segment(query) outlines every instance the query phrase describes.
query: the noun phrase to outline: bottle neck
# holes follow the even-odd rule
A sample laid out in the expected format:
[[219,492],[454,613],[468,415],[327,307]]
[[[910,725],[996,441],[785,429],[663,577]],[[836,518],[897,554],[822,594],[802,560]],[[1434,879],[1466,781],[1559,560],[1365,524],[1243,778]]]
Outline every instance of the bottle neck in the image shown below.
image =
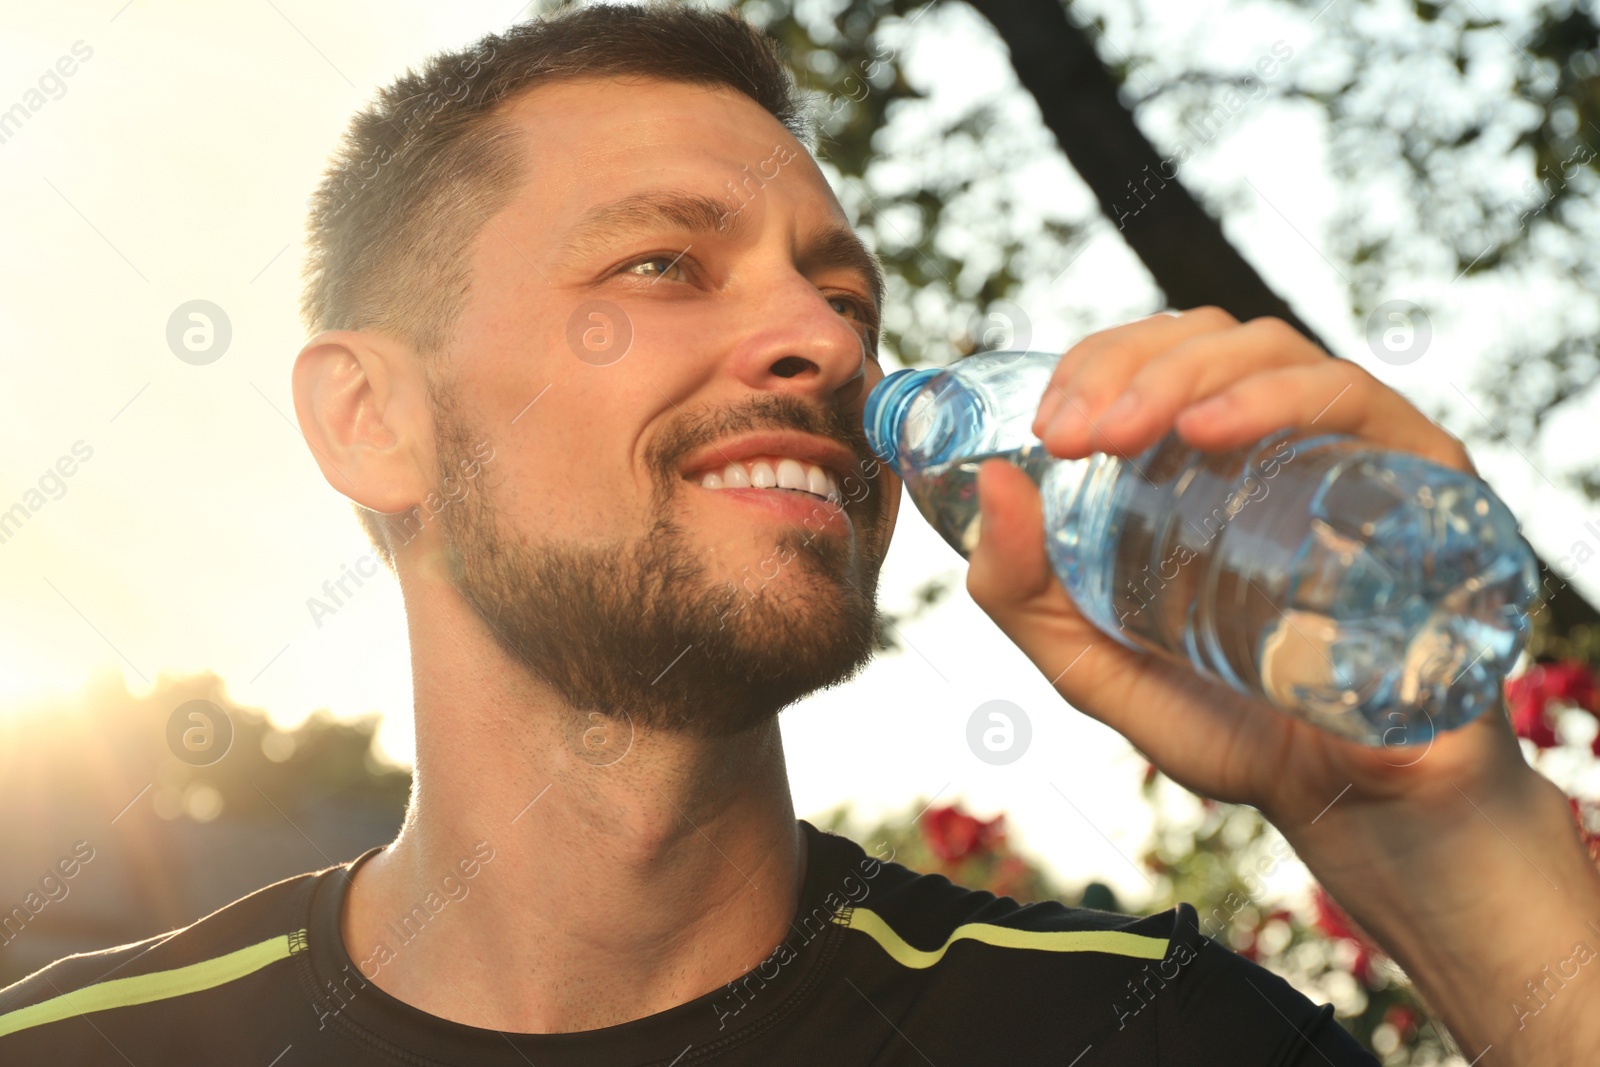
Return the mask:
[[869,396],[864,414],[866,436],[873,451],[903,478],[907,475],[901,464],[902,429],[912,404],[925,387],[940,371],[935,369],[912,370],[907,368],[890,375],[877,385]]

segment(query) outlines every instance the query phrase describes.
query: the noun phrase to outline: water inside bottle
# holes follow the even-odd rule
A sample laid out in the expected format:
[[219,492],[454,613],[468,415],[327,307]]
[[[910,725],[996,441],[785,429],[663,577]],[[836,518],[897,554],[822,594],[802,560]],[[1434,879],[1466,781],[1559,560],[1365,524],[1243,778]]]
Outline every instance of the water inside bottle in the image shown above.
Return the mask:
[[1472,719],[1499,702],[1501,680],[1521,649],[1536,572],[1512,516],[1481,482],[1397,453],[1377,451],[1348,437],[1276,438],[1230,453],[1198,453],[1170,437],[1139,457],[1056,461],[1038,443],[932,465],[906,482],[919,510],[958,552],[969,556],[980,536],[975,477],[988,458],[1003,458],[1027,471],[1045,495],[1047,549],[1054,568],[1081,611],[1110,635],[1129,646],[1165,653],[1244,693],[1264,697],[1338,734],[1370,744],[1413,745]]
[[907,480],[907,488],[922,515],[958,553],[968,557],[977,546],[980,534],[980,518],[976,484],[977,470],[989,459],[1003,459],[1024,470],[1036,483],[1040,482],[1056,459],[1048,454],[1041,442],[1024,447],[960,458],[912,473]]

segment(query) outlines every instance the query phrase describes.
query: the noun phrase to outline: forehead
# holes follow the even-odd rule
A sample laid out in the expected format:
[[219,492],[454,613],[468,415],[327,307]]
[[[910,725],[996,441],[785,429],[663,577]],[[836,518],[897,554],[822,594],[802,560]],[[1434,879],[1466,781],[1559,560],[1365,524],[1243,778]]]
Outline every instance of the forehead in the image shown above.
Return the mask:
[[845,221],[845,214],[809,152],[777,119],[751,99],[730,89],[647,78],[571,78],[542,85],[519,96],[502,114],[527,140],[527,195],[541,201],[552,219],[572,219],[593,203],[669,186],[702,189],[705,194],[730,196],[725,183],[741,181],[745,167],[753,174],[779,151],[786,160],[781,184],[768,190],[814,221]]

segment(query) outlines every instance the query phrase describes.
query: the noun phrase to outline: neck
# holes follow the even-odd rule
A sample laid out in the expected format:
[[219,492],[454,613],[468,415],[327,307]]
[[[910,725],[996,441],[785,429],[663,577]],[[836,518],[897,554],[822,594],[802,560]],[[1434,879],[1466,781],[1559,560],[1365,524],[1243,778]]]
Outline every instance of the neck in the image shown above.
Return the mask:
[[412,802],[399,839],[360,867],[348,894],[342,925],[346,948],[369,981],[414,1007],[470,1026],[547,1034],[599,1028],[648,1016],[717,989],[760,962],[783,939],[798,901],[804,866],[803,842],[792,807],[776,719],[731,737],[709,738],[633,730],[626,716],[607,721],[575,714],[499,652],[419,633],[418,614],[412,614],[417,752]]

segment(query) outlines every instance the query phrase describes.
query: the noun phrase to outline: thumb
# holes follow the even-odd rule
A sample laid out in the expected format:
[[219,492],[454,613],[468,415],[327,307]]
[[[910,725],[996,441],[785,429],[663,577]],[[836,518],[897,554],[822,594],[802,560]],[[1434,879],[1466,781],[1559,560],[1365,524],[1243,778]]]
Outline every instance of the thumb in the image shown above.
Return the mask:
[[967,587],[975,602],[992,616],[1048,593],[1054,578],[1045,549],[1042,502],[1038,489],[1025,472],[1005,460],[990,459],[979,468],[977,485],[981,516],[979,544],[970,556]]

